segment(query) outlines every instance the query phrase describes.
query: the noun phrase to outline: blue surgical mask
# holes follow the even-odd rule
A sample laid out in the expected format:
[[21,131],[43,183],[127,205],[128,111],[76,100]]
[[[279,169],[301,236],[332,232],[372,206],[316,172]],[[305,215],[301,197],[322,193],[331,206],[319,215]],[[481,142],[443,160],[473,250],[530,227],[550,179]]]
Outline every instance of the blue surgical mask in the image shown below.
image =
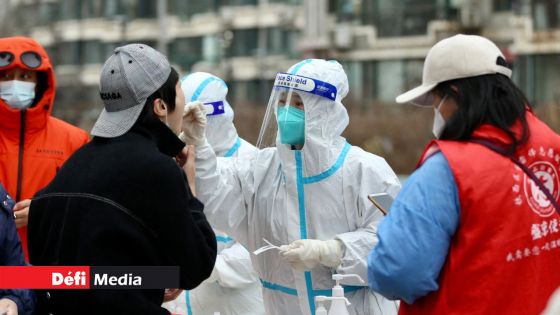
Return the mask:
[[16,109],[25,109],[31,106],[33,101],[35,97],[35,88],[36,84],[33,82],[28,82],[16,80],[9,81],[4,81],[0,82],[0,98],[4,100],[11,108]]
[[280,139],[282,144],[296,145],[303,145],[305,141],[305,113],[304,111],[291,106],[284,106],[278,108],[277,113],[277,118],[280,135]]

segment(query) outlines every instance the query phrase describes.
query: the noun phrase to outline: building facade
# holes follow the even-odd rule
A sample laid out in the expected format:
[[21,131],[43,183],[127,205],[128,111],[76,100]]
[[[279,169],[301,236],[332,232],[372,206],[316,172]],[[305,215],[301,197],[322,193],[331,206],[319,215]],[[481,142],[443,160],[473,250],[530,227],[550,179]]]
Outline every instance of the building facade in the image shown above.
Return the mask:
[[345,102],[350,111],[356,109],[363,111],[393,103],[395,96],[421,82],[422,62],[429,48],[441,39],[456,33],[481,34],[496,42],[514,67],[514,79],[534,105],[560,103],[560,40],[560,0],[6,0],[7,8],[0,13],[1,32],[4,36],[23,34],[33,37],[46,46],[54,62],[58,81],[58,115],[87,128],[97,116],[101,107],[97,91],[100,67],[115,46],[130,42],[143,42],[163,50],[182,74],[194,71],[207,71],[222,77],[228,82],[233,106],[244,104],[265,105],[276,73],[284,70],[302,58],[319,57],[339,60],[345,66],[350,82],[350,93]]
[[[213,72],[229,80],[235,99],[262,102],[267,96],[255,92],[268,87],[275,74],[299,59],[310,56],[336,58],[345,65],[351,80],[353,100],[391,102],[399,92],[419,83],[423,58],[430,47],[441,38],[459,32],[482,34],[497,42],[515,65],[516,80],[532,100],[539,102],[554,101],[560,97],[555,88],[559,83],[554,73],[560,59],[560,0],[302,0],[16,0],[8,0],[10,9],[5,11],[3,36],[22,32],[33,37],[48,47],[56,65],[60,87],[82,85],[88,87],[96,85],[100,66],[114,47],[123,43],[140,41],[161,48],[162,41],[171,61],[183,72],[202,70]],[[163,15],[158,15],[158,3],[165,3]],[[24,27],[18,26],[22,16],[27,17]]]

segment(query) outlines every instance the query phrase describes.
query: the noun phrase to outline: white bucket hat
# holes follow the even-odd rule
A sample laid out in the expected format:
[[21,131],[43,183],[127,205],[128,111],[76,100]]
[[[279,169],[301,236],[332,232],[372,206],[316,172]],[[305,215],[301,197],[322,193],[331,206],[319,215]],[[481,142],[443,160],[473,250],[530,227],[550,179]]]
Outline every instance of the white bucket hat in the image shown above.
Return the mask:
[[498,62],[500,56],[504,62],[505,57],[494,43],[484,37],[473,35],[467,35],[459,34],[440,41],[431,48],[427,55],[424,63],[422,85],[419,86],[396,97],[396,103],[405,103],[410,102],[416,105],[425,106],[432,106],[432,100],[430,91],[440,83],[450,80],[477,76],[487,74],[499,73],[511,78],[512,72],[503,62]]

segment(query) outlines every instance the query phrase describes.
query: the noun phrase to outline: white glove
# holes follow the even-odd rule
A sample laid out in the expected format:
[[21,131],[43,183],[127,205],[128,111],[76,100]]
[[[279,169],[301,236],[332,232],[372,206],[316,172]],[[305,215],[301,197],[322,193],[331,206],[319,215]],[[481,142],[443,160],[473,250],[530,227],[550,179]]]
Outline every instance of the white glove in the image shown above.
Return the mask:
[[337,267],[341,264],[343,255],[343,245],[341,241],[337,240],[328,240],[326,241],[310,239],[304,240],[297,240],[288,245],[284,245],[279,248],[280,256],[286,261],[295,269],[301,271],[307,271],[312,269],[320,263],[325,266],[333,268]]
[[182,131],[179,137],[183,142],[197,146],[203,145],[207,142],[205,132],[207,121],[206,112],[203,103],[199,101],[187,103],[184,108],[183,117]]

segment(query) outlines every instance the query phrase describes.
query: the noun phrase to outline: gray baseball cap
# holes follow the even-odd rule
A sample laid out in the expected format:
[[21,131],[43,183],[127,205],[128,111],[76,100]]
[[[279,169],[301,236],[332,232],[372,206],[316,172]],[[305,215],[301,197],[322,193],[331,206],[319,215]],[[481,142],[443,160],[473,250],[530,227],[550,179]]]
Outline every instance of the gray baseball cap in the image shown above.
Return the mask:
[[100,79],[100,95],[105,106],[90,133],[94,136],[109,138],[120,136],[129,131],[138,118],[148,97],[158,90],[167,80],[171,71],[171,67],[166,57],[148,45],[142,44],[131,44],[114,49],[113,53],[105,63],[102,69]]

